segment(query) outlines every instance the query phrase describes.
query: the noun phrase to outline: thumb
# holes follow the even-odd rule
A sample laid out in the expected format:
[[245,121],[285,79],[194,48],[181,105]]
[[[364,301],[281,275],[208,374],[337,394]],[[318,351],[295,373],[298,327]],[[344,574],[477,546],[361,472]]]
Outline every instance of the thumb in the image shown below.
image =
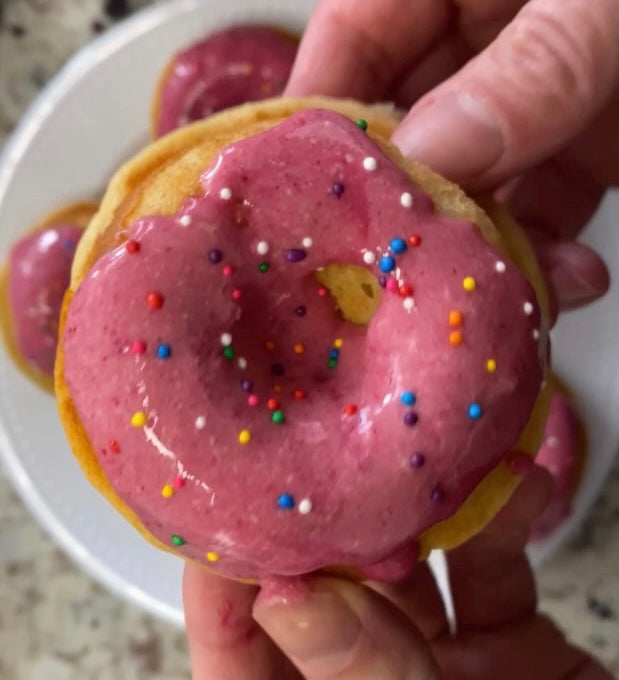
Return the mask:
[[588,124],[607,100],[617,84],[619,75],[619,3],[615,0],[530,0],[491,45],[456,74],[421,99],[411,110],[394,135],[393,141],[406,155],[424,162],[437,171],[474,189],[487,188],[532,166],[555,152]]
[[402,613],[377,594],[360,584],[332,579],[321,578],[310,580],[308,591],[292,600],[262,591],[254,604],[254,617],[273,640],[298,668],[306,680],[397,680],[411,679],[420,680],[439,680],[440,674],[429,648],[419,632],[407,620]]

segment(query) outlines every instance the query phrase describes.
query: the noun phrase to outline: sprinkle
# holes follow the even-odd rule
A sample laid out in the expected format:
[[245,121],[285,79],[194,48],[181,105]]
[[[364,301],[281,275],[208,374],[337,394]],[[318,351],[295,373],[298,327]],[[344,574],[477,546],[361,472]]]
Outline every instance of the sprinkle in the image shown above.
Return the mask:
[[253,383],[250,379],[245,379],[241,381],[241,389],[246,392],[248,393],[252,392],[253,388]]
[[339,338],[336,338],[333,344],[335,348],[341,349],[344,343],[343,339]]
[[312,247],[313,245],[313,239],[310,237],[304,237],[302,240],[302,244],[304,248],[308,249]]
[[416,394],[411,391],[405,391],[401,394],[400,399],[401,403],[408,406],[414,405],[416,402]]
[[409,245],[412,247],[416,247],[420,245],[422,238],[418,235],[411,235],[408,240]]
[[232,192],[230,188],[226,187],[225,187],[220,190],[219,194],[221,199],[226,201],[231,199],[232,195]]
[[209,261],[213,264],[217,264],[221,262],[223,255],[222,251],[218,249],[213,249],[209,251],[208,256]]
[[132,426],[137,428],[145,426],[147,422],[147,418],[146,414],[142,411],[137,411],[139,412],[134,413],[130,421]]
[[265,241],[261,241],[256,245],[256,250],[259,255],[264,255],[268,253],[269,249],[269,244]]
[[458,346],[462,344],[463,340],[463,335],[461,331],[456,330],[449,333],[449,344],[453,346]]
[[472,420],[477,420],[481,418],[483,414],[483,410],[480,404],[474,402],[469,405],[467,412],[468,417]]
[[302,400],[306,398],[306,394],[303,390],[299,389],[295,389],[293,392],[293,396],[295,399]]
[[324,297],[326,296],[328,292],[326,288],[322,287],[319,287],[318,291],[318,295],[322,297]]
[[245,370],[246,369],[248,364],[247,360],[243,357],[239,357],[238,362],[238,366],[241,370]]
[[293,350],[295,354],[299,355],[304,354],[305,350],[303,343],[295,343],[293,347]]
[[413,297],[408,297],[404,299],[403,303],[404,309],[410,313],[413,310],[415,306],[415,301]]
[[233,300],[237,301],[241,298],[242,294],[241,290],[237,288],[232,291],[231,296]]
[[175,479],[173,483],[175,488],[182,488],[184,487],[186,482],[185,481],[184,477],[180,475],[178,475]]
[[376,261],[376,256],[374,252],[370,251],[365,251],[363,254],[363,262],[369,265],[373,265]]
[[271,373],[274,375],[280,376],[284,375],[285,371],[284,366],[279,363],[275,363],[271,365]]
[[379,265],[380,270],[384,273],[388,273],[392,271],[395,267],[396,263],[394,258],[388,255],[383,255],[380,260]]
[[366,171],[371,172],[376,170],[377,166],[377,162],[375,158],[373,157],[366,157],[363,161],[363,166]]
[[171,355],[171,345],[163,343],[158,346],[157,351],[157,357],[163,360],[169,359]]
[[212,551],[207,551],[206,556],[207,561],[213,563],[213,562],[217,562],[220,558],[220,557],[217,553]]
[[294,496],[284,493],[279,496],[277,500],[277,504],[280,509],[290,510],[294,508],[295,504]]
[[462,284],[463,287],[465,291],[470,292],[474,291],[476,287],[476,282],[474,278],[470,276],[468,276],[463,279]]
[[251,440],[251,434],[249,430],[245,429],[239,433],[239,435],[238,440],[240,444],[244,445],[249,443]]
[[236,355],[235,351],[232,347],[228,346],[229,347],[225,347],[223,353],[225,358],[229,360],[233,360]]
[[399,289],[397,280],[395,278],[391,278],[386,282],[386,287],[387,291],[394,293],[398,292]]
[[223,266],[222,272],[224,276],[228,277],[232,276],[233,273],[233,269],[231,265],[227,264]]
[[338,362],[337,363],[337,359],[332,359],[330,358],[327,363],[327,367],[330,369],[332,369],[336,367]]
[[358,407],[354,404],[349,404],[345,406],[343,410],[343,414],[347,416],[351,416],[356,414],[358,410]]
[[523,310],[526,315],[530,315],[532,314],[534,310],[534,306],[531,302],[527,301],[528,302],[525,302],[523,306]]
[[267,340],[265,343],[265,347],[268,351],[272,351],[275,347],[275,344],[273,340]]
[[444,499],[445,495],[444,492],[440,486],[435,486],[431,493],[431,498],[432,502],[437,503],[441,503]]
[[413,204],[413,199],[412,195],[408,192],[405,192],[401,194],[400,198],[400,202],[403,207],[407,208],[411,208]]
[[148,294],[147,297],[147,304],[150,310],[154,310],[161,309],[164,303],[164,299],[161,293],[155,291]]
[[227,346],[231,345],[232,341],[232,335],[229,333],[223,333],[220,337],[220,341],[222,346]]
[[298,512],[303,515],[309,514],[312,510],[312,504],[311,500],[306,498],[301,501],[298,506]]
[[274,398],[269,398],[267,402],[267,406],[270,410],[274,411],[279,409],[280,405],[278,400]]
[[336,183],[333,183],[330,190],[338,199],[342,196],[345,190],[345,187],[343,183],[339,182],[334,182]]
[[259,264],[258,269],[261,273],[266,273],[268,272],[270,268],[270,264],[268,262],[264,261]]
[[339,358],[340,350],[335,347],[331,349],[329,353],[329,358],[332,359],[337,359]]
[[366,120],[364,119],[357,119],[356,124],[361,130],[365,132],[368,128],[368,124]]
[[195,425],[196,429],[201,430],[206,426],[206,418],[203,416],[199,416],[196,418]]
[[399,287],[399,291],[398,291],[400,296],[406,298],[412,296],[413,292],[413,287],[408,284],[404,284]]
[[140,250],[140,245],[137,241],[133,240],[128,240],[125,245],[125,248],[127,252],[131,254],[135,254],[139,252]]
[[145,353],[147,348],[147,343],[142,340],[136,340],[131,343],[130,349],[132,353],[136,355],[140,355]]
[[186,227],[190,226],[192,222],[192,217],[188,215],[184,215],[180,217],[178,221],[181,226]]
[[250,407],[254,407],[258,406],[259,402],[259,399],[257,395],[253,394],[250,394],[248,398],[248,404]]
[[538,329],[534,329],[532,335],[533,339],[537,341],[540,337],[540,333]]
[[174,494],[174,489],[171,485],[167,484],[165,485],[164,485],[161,491],[161,495],[165,498],[171,498]]
[[417,424],[418,420],[418,415],[414,411],[408,410],[404,415],[403,420],[405,425],[409,426],[413,426]]
[[502,261],[497,261],[495,264],[495,268],[496,272],[500,273],[504,273],[506,270],[506,264]]
[[489,358],[486,362],[486,370],[491,373],[495,373],[497,366],[497,364],[495,359]]
[[272,413],[272,422],[275,424],[283,424],[285,421],[285,415],[282,410],[277,410]]
[[405,239],[398,237],[392,240],[389,247],[393,253],[400,254],[404,253],[407,249],[407,245]]
[[304,317],[307,311],[307,310],[306,306],[302,305],[298,305],[295,310],[295,314],[300,317]]
[[448,321],[449,325],[453,327],[457,327],[462,325],[463,321],[463,314],[458,310],[453,310],[449,312]]
[[422,467],[425,463],[425,454],[418,452],[416,452],[411,455],[410,460],[410,464],[412,468],[418,468]]
[[285,258],[288,262],[292,263],[296,263],[303,260],[308,256],[305,250],[297,248],[293,248],[285,251]]
[[120,448],[119,444],[116,440],[112,440],[108,442],[108,447],[111,452],[112,453],[116,454],[120,453]]
[[172,535],[171,538],[171,543],[176,546],[179,547],[185,545],[186,543],[185,539],[179,535]]
[[277,393],[281,393],[282,390],[281,385],[277,384],[274,384],[272,390]]
[[386,275],[381,274],[380,276],[379,274],[378,281],[379,285],[383,288],[385,288],[387,283],[387,278],[384,276]]

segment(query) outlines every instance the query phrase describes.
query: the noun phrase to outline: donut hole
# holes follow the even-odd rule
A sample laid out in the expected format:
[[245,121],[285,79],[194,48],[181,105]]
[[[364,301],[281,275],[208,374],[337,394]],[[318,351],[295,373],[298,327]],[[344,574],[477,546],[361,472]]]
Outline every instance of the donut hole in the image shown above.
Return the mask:
[[359,325],[368,325],[379,307],[382,295],[382,290],[375,275],[364,267],[348,264],[332,263],[315,272],[315,276],[318,282],[328,290],[334,301],[336,309],[346,321]]

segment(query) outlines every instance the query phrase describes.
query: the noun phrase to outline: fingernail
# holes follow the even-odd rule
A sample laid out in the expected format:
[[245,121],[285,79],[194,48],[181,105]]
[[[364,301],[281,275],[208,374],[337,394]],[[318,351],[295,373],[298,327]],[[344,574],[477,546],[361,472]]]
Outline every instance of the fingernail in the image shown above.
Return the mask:
[[504,150],[504,139],[498,121],[493,113],[482,100],[465,93],[449,93],[428,104],[422,104],[418,113],[414,108],[392,137],[392,141],[406,156],[424,163],[437,172],[453,180],[461,180],[476,176],[492,167],[500,158]]
[[345,668],[351,660],[362,629],[361,622],[345,601],[337,593],[322,589],[312,591],[304,601],[288,604],[258,597],[254,609],[254,618],[288,657],[301,663],[306,670],[311,665],[312,670],[317,673],[323,668],[333,673]]
[[510,471],[517,476],[524,477],[530,473],[535,466],[534,458],[526,453],[519,451],[510,451],[505,457],[505,462]]

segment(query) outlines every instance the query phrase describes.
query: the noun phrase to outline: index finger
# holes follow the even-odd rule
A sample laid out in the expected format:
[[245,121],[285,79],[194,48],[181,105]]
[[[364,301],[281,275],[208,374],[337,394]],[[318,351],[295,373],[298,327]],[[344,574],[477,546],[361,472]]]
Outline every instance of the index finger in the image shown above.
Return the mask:
[[375,100],[384,96],[395,79],[421,57],[448,26],[451,13],[449,0],[417,0],[413,2],[398,0],[380,0],[376,2],[352,0],[322,0],[315,11],[304,34],[285,94],[289,96],[320,94],[356,98],[362,100]]

